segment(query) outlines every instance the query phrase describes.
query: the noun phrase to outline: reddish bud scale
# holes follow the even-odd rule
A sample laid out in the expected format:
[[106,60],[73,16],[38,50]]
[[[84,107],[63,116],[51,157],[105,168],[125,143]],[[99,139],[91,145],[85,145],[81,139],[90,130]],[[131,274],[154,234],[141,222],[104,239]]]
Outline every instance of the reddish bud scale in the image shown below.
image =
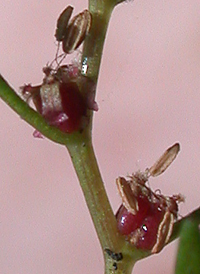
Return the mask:
[[148,250],[152,250],[152,249],[156,242],[158,233],[159,226],[164,216],[165,212],[159,208],[159,205],[155,205],[152,209],[147,217],[143,220],[142,224],[139,228],[135,235],[137,239],[137,242],[133,241],[134,244],[136,244],[136,247],[141,249]]

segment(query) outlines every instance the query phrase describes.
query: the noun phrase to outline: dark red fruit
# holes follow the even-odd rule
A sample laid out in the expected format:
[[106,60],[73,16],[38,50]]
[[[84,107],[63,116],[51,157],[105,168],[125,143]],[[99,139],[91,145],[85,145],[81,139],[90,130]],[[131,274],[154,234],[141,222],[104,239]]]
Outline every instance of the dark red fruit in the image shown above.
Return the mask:
[[122,235],[127,235],[131,234],[134,230],[140,226],[145,218],[149,213],[151,209],[151,204],[149,200],[146,196],[142,195],[139,195],[138,198],[138,203],[139,211],[138,213],[134,215],[129,212],[123,205],[121,205],[116,215],[118,229]]
[[121,205],[116,215],[117,221],[117,225],[118,229],[122,235],[126,235],[129,241],[137,247],[137,248],[147,250],[152,250],[152,249],[156,243],[160,224],[162,221],[165,214],[165,208],[161,209],[159,203],[154,203],[150,201],[147,197],[138,197],[138,204],[139,208],[137,213],[134,215],[127,210],[123,205]]
[[137,240],[136,247],[142,249],[147,250],[151,250],[155,244],[157,239],[159,226],[161,222],[163,219],[165,212],[155,205],[149,215],[144,220],[138,231],[139,236]]

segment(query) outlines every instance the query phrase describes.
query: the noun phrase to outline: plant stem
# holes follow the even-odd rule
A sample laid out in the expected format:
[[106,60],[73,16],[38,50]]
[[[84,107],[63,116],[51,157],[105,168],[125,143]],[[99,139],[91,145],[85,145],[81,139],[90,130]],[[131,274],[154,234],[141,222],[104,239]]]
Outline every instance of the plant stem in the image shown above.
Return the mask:
[[123,261],[117,262],[118,268],[115,272],[115,274],[130,274],[135,261],[143,256],[141,252],[136,252],[134,255],[134,248],[127,243],[121,235],[120,236],[117,230],[116,219],[111,208],[104,186],[97,163],[92,145],[91,140],[83,137],[76,145],[72,144],[68,144],[67,148],[69,152],[78,177],[83,193],[95,227],[99,240],[101,244],[104,255],[105,261],[105,274],[113,273],[113,260],[105,253],[105,248],[109,248],[111,250],[115,252],[123,252]]
[[81,185],[85,198],[87,204],[92,218],[102,247],[106,247],[115,246],[116,241],[118,236],[116,225],[116,220],[111,208],[104,186],[102,180],[96,159],[94,153],[92,145],[90,140],[86,139],[82,140],[74,145],[68,145],[67,147],[69,152]]
[[90,0],[89,3],[89,9],[92,15],[92,26],[90,32],[85,41],[83,51],[82,60],[87,60],[87,64],[88,68],[86,76],[93,80],[93,81],[96,85],[97,82],[102,55],[103,47],[108,26],[112,11],[113,11],[114,5],[109,3],[109,1],[95,0]]

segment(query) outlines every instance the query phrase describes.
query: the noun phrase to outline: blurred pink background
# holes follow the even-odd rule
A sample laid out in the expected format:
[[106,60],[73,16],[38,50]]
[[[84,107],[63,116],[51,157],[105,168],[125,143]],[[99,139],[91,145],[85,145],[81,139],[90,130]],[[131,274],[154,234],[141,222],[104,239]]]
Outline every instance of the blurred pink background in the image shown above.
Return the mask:
[[[136,0],[132,2],[119,5],[114,11],[107,35],[98,86],[97,99],[100,109],[94,116],[94,128],[93,137],[95,149],[102,174],[114,211],[119,207],[120,201],[114,179],[120,175],[124,176],[131,173],[139,168],[143,170],[154,163],[167,147],[178,141],[181,145],[181,152],[170,168],[162,175],[149,181],[153,188],[160,188],[164,194],[176,194],[180,192],[186,196],[186,203],[181,205],[180,215],[185,215],[199,206],[200,146],[200,0],[159,1]],[[4,102],[0,101],[0,228],[0,274],[53,274],[74,273],[103,274],[103,260],[99,244],[75,173],[66,149],[46,139],[42,140],[32,138],[33,129],[8,108]],[[39,84],[43,78],[42,67],[54,58],[56,47],[53,36],[58,15],[69,3],[75,7],[74,15],[88,6],[86,1],[34,1],[0,1],[1,13],[0,72],[16,90],[25,83]],[[174,269],[177,241],[167,246],[161,253],[137,263],[133,272],[139,274],[145,273],[152,274],[172,274]]]

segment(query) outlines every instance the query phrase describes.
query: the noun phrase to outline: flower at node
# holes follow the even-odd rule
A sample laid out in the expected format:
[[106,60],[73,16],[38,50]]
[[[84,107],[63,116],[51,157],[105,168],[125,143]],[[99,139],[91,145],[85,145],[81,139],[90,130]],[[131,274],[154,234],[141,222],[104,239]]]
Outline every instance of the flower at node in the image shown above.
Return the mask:
[[59,67],[56,71],[46,66],[43,70],[45,74],[42,84],[37,86],[32,86],[29,84],[22,87],[22,94],[25,99],[32,99],[33,102],[37,110],[47,121],[51,125],[58,127],[62,131],[67,133],[71,133],[77,131],[82,130],[86,124],[87,112],[86,98],[81,94],[78,86],[75,80],[76,78],[75,73],[76,75],[75,69],[71,71],[68,66]]
[[122,177],[117,178],[116,183],[122,200],[122,204],[118,210],[116,216],[118,229],[121,234],[126,236],[126,239],[132,244],[138,248],[144,250],[148,250],[154,253],[158,253],[164,246],[168,242],[172,232],[174,223],[177,219],[178,215],[178,203],[179,203],[185,200],[181,194],[169,196],[165,196],[159,193],[153,191],[146,184],[150,176],[157,176],[166,170],[166,169],[172,162],[175,158],[180,148],[179,144],[175,144],[167,150],[155,164],[144,172],[139,171],[128,177],[128,180]]

